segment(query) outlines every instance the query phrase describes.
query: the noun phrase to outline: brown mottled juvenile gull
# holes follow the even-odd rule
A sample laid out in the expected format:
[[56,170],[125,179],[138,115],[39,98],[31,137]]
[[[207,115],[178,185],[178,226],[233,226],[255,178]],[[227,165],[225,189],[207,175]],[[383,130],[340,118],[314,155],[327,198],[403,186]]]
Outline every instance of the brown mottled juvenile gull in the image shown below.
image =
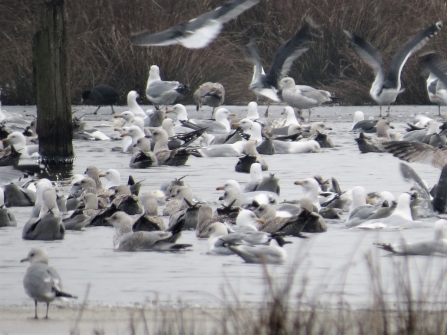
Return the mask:
[[376,126],[377,132],[377,137],[371,137],[365,136],[363,132],[359,134],[359,137],[355,139],[358,145],[359,149],[362,153],[375,152],[385,152],[384,144],[387,142],[392,141],[388,132],[389,128],[391,128],[389,120],[382,119],[377,122]]
[[168,143],[168,135],[166,131],[161,128],[156,128],[152,133],[153,138],[155,143],[154,149],[154,153],[157,159],[159,165],[177,166],[181,166],[186,164],[190,155],[189,151],[184,148],[180,148],[172,150],[169,150]]
[[210,82],[206,82],[199,87],[194,93],[193,98],[196,105],[197,112],[204,104],[213,108],[211,114],[211,120],[213,117],[214,111],[216,107],[222,105],[225,99],[225,90],[222,84]]
[[37,312],[37,302],[45,302],[47,305],[46,314],[45,318],[48,319],[48,312],[49,304],[57,298],[77,298],[77,297],[62,291],[62,282],[56,270],[52,267],[48,266],[48,261],[49,261],[47,252],[42,248],[35,247],[29,251],[28,256],[20,261],[21,262],[29,261],[30,264],[23,280],[23,284],[26,294],[34,300],[35,304],[35,319],[38,319]]
[[394,154],[392,155],[404,161],[411,162],[416,162],[433,166],[437,168],[442,169],[447,163],[447,148],[437,148],[427,144],[419,142],[397,141],[390,141],[383,144],[384,149],[388,152]]

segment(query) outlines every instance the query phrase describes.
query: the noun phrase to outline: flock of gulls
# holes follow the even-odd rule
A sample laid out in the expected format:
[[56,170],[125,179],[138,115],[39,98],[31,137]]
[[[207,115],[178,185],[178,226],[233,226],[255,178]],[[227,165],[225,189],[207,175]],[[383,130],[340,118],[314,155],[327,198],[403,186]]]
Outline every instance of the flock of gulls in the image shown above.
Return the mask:
[[[326,130],[332,130],[322,122],[306,123],[296,117],[295,109],[312,109],[332,99],[329,92],[302,85],[296,85],[294,79],[286,76],[294,61],[308,49],[320,31],[309,18],[300,30],[278,50],[267,74],[264,70],[253,40],[246,46],[255,70],[249,87],[258,97],[286,104],[282,119],[269,120],[267,115],[259,116],[257,102],[249,102],[247,116],[237,121],[228,109],[221,106],[226,98],[222,84],[206,82],[193,94],[198,109],[207,106],[212,107],[212,119],[190,119],[184,105],[177,103],[188,89],[187,85],[174,81],[162,81],[158,65],[150,66],[146,95],[156,108],[145,112],[138,104],[138,92],[130,91],[127,97],[128,112],[114,114],[113,106],[118,100],[118,94],[104,84],[82,94],[83,99],[99,106],[111,105],[118,136],[112,139],[96,129],[90,129],[82,118],[73,118],[73,138],[80,140],[116,140],[119,145],[112,149],[129,154],[129,167],[136,169],[145,169],[161,165],[184,166],[191,155],[198,157],[234,157],[236,171],[250,174],[244,189],[236,180],[229,180],[217,189],[222,191],[220,207],[210,206],[206,200],[198,199],[183,177],[165,181],[156,191],[140,192],[141,182],[136,182],[130,175],[127,184],[122,184],[120,172],[115,169],[103,171],[90,165],[83,174],[74,174],[68,194],[59,184],[46,179],[10,183],[0,188],[0,227],[18,227],[11,207],[34,206],[22,229],[22,238],[26,240],[63,240],[66,230],[83,230],[88,235],[88,227],[97,226],[112,227],[115,233],[111,244],[116,251],[130,252],[147,251],[178,251],[194,249],[191,244],[177,243],[183,230],[195,230],[197,238],[208,240],[208,254],[213,255],[237,255],[248,263],[284,264],[287,255],[283,246],[293,238],[309,238],[312,233],[326,233],[330,221],[347,212],[346,228],[367,230],[430,227],[435,230],[434,239],[421,243],[379,244],[380,248],[398,254],[416,255],[447,254],[446,228],[447,221],[443,219],[433,222],[418,219],[443,215],[447,210],[447,156],[446,141],[447,124],[420,115],[404,135],[390,130],[394,128],[388,119],[365,120],[362,112],[356,112],[351,131],[361,133],[356,140],[361,153],[388,152],[405,161],[427,163],[442,169],[438,185],[429,188],[412,168],[402,162],[401,171],[405,179],[412,181],[413,187],[396,198],[391,192],[367,193],[361,185],[343,191],[335,178],[327,180],[317,175],[294,182],[304,190],[303,198],[279,204],[280,180],[268,170],[265,155],[302,154],[334,147]],[[219,34],[223,24],[257,4],[260,0],[235,0],[190,21],[156,34],[143,32],[132,35],[132,43],[147,46],[181,44],[188,48],[204,48]],[[370,94],[381,107],[390,105],[402,91],[400,76],[407,59],[426,44],[442,27],[439,21],[413,37],[398,51],[386,74],[379,52],[366,40],[347,31],[346,35],[360,57],[372,67],[376,76]],[[76,298],[64,291],[57,271],[48,265],[48,256],[44,248],[33,248],[23,261],[31,262],[23,282],[26,293],[35,301],[35,315],[37,319],[37,302],[44,302],[48,304],[58,297]],[[2,149],[0,166],[17,165],[38,155],[35,120],[23,131],[11,130],[7,118],[0,109]],[[447,63],[433,52],[421,56],[428,74],[427,87],[431,100],[440,105],[446,105]]]

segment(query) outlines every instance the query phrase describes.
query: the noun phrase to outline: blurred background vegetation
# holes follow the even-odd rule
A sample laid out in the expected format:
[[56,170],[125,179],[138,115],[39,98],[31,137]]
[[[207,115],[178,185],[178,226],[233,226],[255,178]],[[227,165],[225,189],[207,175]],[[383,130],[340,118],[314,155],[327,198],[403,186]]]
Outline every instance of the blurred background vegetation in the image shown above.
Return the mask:
[[[146,29],[157,32],[213,9],[222,4],[224,0],[74,0],[66,2],[70,55],[72,102],[79,105],[82,91],[99,84],[107,84],[115,88],[121,95],[121,103],[125,104],[128,91],[137,89],[146,105],[145,90],[149,67],[153,64],[160,66],[162,79],[180,81],[191,85],[191,92],[183,102],[192,104],[192,93],[202,83],[208,81],[220,81],[226,88],[226,104],[244,104],[256,98],[248,88],[252,75],[252,64],[246,60],[244,46],[249,38],[253,38],[260,51],[264,66],[268,69],[277,48],[297,32],[306,15],[310,15],[320,27],[323,36],[294,65],[290,74],[298,84],[303,84],[325,89],[344,99],[344,103],[360,105],[373,103],[368,94],[373,77],[371,69],[361,61],[347,42],[342,29],[349,30],[371,41],[383,54],[385,64],[389,64],[393,55],[409,38],[428,26],[446,17],[446,2],[439,0],[279,0],[263,0],[257,5],[226,25],[219,37],[205,49],[190,50],[180,46],[158,47],[141,47],[132,45],[129,40],[130,33]],[[31,49],[33,36],[38,28],[38,6],[43,0],[0,0],[0,83],[3,104],[35,104],[32,79]],[[428,100],[420,62],[413,56],[408,62],[403,72],[402,81],[405,92],[398,97],[398,104],[428,104]],[[447,43],[447,32],[445,27],[422,51],[437,50],[444,56]]]

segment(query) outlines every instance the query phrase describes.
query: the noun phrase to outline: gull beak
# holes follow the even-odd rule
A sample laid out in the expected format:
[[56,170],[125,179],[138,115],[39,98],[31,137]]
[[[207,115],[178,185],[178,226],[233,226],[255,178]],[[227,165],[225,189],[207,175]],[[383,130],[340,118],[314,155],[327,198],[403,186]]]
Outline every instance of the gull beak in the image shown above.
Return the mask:
[[172,113],[174,111],[172,110],[166,110],[166,114]]
[[216,190],[224,190],[224,187],[222,186],[218,186],[217,188],[216,186]]
[[105,174],[103,173],[99,173],[99,175],[97,176],[101,177],[105,177]]
[[30,260],[27,258],[23,258],[25,259],[20,260],[20,262],[25,262]]
[[9,139],[8,141],[8,138],[5,138],[3,139],[2,140],[3,143],[8,143]]
[[294,185],[302,185],[302,181],[300,180],[296,181],[295,180]]
[[120,137],[130,136],[127,134],[129,133],[123,133],[123,135],[122,133]]
[[237,115],[234,113],[230,113],[229,116],[234,117]]
[[256,218],[256,222],[261,223],[259,224],[263,225],[265,224],[265,220],[261,218],[257,219]]
[[114,118],[121,118],[122,117],[121,114],[117,114],[112,117]]

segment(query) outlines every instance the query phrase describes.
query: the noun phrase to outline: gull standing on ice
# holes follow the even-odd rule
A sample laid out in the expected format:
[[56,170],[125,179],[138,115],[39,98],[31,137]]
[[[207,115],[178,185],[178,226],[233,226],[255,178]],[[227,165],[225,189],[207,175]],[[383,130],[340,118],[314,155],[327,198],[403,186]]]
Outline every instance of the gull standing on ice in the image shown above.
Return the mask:
[[48,319],[48,312],[49,304],[57,298],[67,297],[68,298],[77,298],[77,297],[62,291],[62,282],[56,270],[48,265],[48,261],[49,261],[47,252],[42,248],[32,248],[28,254],[28,256],[20,261],[21,262],[29,261],[31,263],[26,272],[23,283],[26,294],[32,298],[35,302],[35,319],[38,319],[37,312],[37,302],[45,302],[47,305],[46,314],[45,318]]
[[420,57],[424,65],[429,72],[429,76],[427,79],[427,89],[430,101],[438,105],[438,116],[441,116],[441,105],[443,106],[447,105],[447,62],[438,55],[432,52],[424,55]]
[[285,102],[291,106],[300,109],[309,109],[309,122],[310,120],[311,112],[311,108],[318,107],[325,102],[331,101],[331,93],[327,91],[323,90],[319,90],[314,88],[310,86],[302,85],[295,85],[294,79],[290,77],[286,77],[280,80],[279,86],[282,90],[282,97]]
[[356,51],[363,60],[368,63],[373,70],[375,79],[371,87],[370,94],[373,99],[380,105],[380,112],[379,116],[382,116],[382,105],[388,105],[388,112],[386,116],[389,116],[391,103],[395,102],[397,95],[405,91],[401,87],[401,73],[404,66],[409,57],[414,53],[420,50],[442,27],[442,20],[425,29],[405,43],[395,55],[391,63],[388,73],[385,73],[382,58],[378,50],[372,44],[360,37],[353,34],[348,31],[344,31]]
[[164,46],[180,44],[187,48],[197,49],[205,47],[218,36],[223,26],[223,24],[235,18],[246,10],[257,4],[261,0],[237,0],[228,2],[212,11],[203,14],[187,22],[183,22],[162,32],[150,34],[148,30],[132,34],[131,39],[132,43],[143,46]]
[[213,119],[213,116],[215,108],[221,106],[225,99],[225,90],[222,84],[218,83],[207,82],[203,84],[195,91],[193,96],[197,111],[203,106],[201,105],[206,105],[212,107],[211,119]]
[[186,85],[177,81],[165,81],[161,80],[159,69],[158,65],[151,65],[149,72],[149,76],[146,89],[146,96],[154,105],[158,110],[160,105],[165,105],[165,106],[173,104],[177,100],[179,100],[183,98],[185,94],[189,91],[189,87]]
[[[262,66],[260,56],[253,41],[251,41],[246,45],[250,53],[250,58],[254,65],[254,73],[249,88],[255,93],[258,98],[262,97],[267,98],[276,102],[279,102],[280,100],[277,94],[279,82],[282,77],[286,76],[295,60],[308,50],[311,42],[312,30],[316,30],[314,23],[308,18],[297,34],[287,41],[284,45],[279,48],[274,57],[274,59],[269,72],[266,74]],[[268,107],[266,113],[268,116]]]

